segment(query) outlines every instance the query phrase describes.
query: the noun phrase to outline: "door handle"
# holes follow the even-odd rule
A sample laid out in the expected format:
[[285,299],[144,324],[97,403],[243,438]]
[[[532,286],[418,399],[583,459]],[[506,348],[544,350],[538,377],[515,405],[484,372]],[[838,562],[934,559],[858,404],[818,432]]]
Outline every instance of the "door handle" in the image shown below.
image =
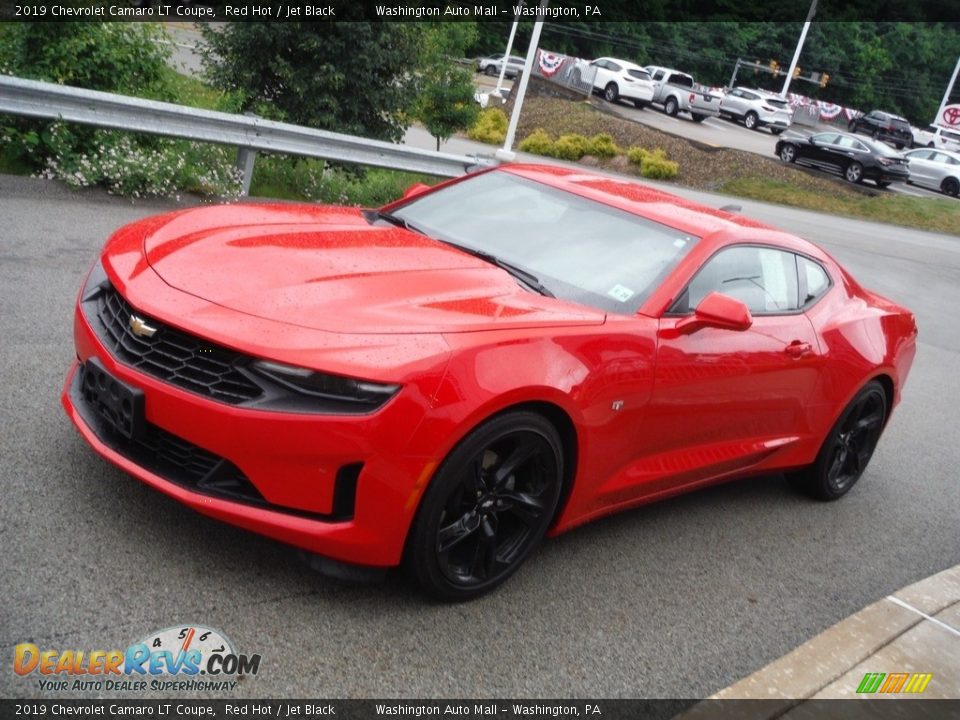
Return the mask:
[[797,358],[803,357],[812,353],[812,344],[798,340],[795,340],[785,347],[785,351],[790,357]]

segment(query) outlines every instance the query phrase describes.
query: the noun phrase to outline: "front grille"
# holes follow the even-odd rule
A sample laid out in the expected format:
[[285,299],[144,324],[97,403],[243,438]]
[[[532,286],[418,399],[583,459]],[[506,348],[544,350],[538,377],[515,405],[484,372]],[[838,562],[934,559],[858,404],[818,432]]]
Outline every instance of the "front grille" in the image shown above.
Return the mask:
[[134,334],[130,324],[131,315],[137,313],[111,284],[100,289],[94,298],[97,334],[111,352],[124,364],[184,389],[230,404],[241,404],[261,397],[264,393],[262,388],[237,368],[251,361],[247,356],[150,320],[146,322],[157,331],[150,337]]

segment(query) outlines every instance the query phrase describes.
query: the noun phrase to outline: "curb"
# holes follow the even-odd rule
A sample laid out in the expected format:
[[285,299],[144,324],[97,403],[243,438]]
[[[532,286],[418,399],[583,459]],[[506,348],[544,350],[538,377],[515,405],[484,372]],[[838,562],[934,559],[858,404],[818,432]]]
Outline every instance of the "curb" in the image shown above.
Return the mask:
[[[904,664],[896,667],[869,667],[864,672],[878,670],[890,671],[936,672],[938,662],[956,662],[960,654],[960,630],[954,617],[960,618],[960,564],[902,589],[841,621],[762,669],[711,696],[708,700],[763,700],[762,713],[751,717],[776,718],[806,700],[825,698],[857,698],[857,683],[863,672],[855,672],[861,664],[898,645],[896,652],[888,653]],[[960,686],[956,677],[942,675],[944,683],[937,692],[925,694],[924,698],[944,697],[953,698],[960,697]],[[703,717],[707,706],[696,706],[678,717],[687,720]],[[947,623],[935,616],[945,611],[950,614]]]

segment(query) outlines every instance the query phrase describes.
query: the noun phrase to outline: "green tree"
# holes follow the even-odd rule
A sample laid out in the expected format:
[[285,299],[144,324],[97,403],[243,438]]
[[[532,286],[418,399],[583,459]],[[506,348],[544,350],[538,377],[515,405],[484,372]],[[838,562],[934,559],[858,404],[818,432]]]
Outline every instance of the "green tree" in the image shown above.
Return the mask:
[[208,45],[204,58],[208,75],[215,87],[239,94],[240,110],[257,112],[261,116],[316,128],[398,142],[410,121],[415,102],[416,77],[422,34],[416,24],[347,22],[334,23],[284,22],[280,23],[231,23],[222,29],[204,28]]
[[456,60],[463,57],[467,48],[477,40],[476,24],[471,22],[434,22],[423,24],[421,60],[416,116],[435,139],[439,150],[441,141],[446,140],[459,130],[465,130],[475,121],[479,113],[479,107],[474,99],[474,89],[471,77],[471,71],[457,65]]

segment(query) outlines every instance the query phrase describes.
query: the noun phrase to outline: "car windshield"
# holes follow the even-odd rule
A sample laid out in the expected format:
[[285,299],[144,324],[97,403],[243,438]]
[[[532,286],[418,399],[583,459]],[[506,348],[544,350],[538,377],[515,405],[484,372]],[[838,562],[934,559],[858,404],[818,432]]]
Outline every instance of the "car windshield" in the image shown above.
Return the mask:
[[417,231],[446,242],[489,255],[534,275],[548,291],[559,298],[587,305],[609,312],[632,314],[699,238],[644,218],[501,170],[480,174],[410,201],[391,213]]

